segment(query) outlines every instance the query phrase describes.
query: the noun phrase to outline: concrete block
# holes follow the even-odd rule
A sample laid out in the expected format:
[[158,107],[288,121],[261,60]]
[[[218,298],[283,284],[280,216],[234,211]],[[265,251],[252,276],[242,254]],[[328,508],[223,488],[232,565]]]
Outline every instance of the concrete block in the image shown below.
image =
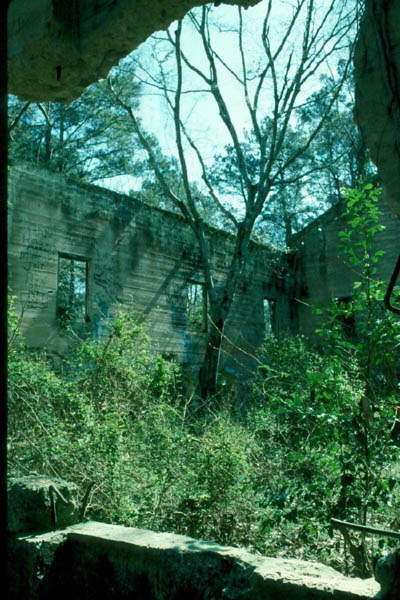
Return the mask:
[[[44,476],[32,476],[17,478],[12,478],[7,482],[8,532],[13,533],[24,532],[47,531],[56,527],[65,527],[78,521],[78,488],[72,483],[56,478],[51,478]],[[54,512],[52,518],[52,503],[51,496],[52,494],[55,513],[55,524],[54,521]]]

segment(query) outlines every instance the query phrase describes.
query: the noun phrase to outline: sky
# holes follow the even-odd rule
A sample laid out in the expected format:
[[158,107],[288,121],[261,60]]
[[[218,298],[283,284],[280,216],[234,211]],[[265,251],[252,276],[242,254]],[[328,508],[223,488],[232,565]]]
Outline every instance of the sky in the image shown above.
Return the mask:
[[[209,93],[198,93],[185,95],[182,104],[182,113],[191,133],[199,147],[206,162],[211,162],[215,153],[232,141],[220,118],[214,100]],[[165,154],[176,155],[175,134],[170,112],[160,91],[151,87],[143,86],[140,107],[140,115],[144,129],[156,136]],[[222,5],[212,10],[212,15],[220,25],[221,31],[212,30],[212,39],[216,49],[234,72],[240,73],[241,66],[237,35],[231,30],[237,22],[238,7]],[[251,127],[248,111],[244,100],[243,89],[223,67],[220,71],[220,87],[229,106],[230,114],[238,132]],[[245,51],[250,61],[265,61],[265,54],[262,47],[260,33],[267,4],[266,0],[242,13],[245,32]],[[141,78],[149,80],[149,76],[156,74],[163,54],[159,47],[155,51],[153,39],[149,39],[131,54],[142,67],[136,70]],[[293,10],[294,0],[277,2],[272,4],[275,12],[270,31],[272,43],[277,47],[281,40]],[[203,55],[199,35],[190,26],[183,29],[182,46],[198,69],[208,69]],[[123,192],[140,187],[140,181],[125,177],[103,182],[108,186]],[[186,69],[184,69],[184,83],[186,90],[204,88],[205,84]],[[187,152],[191,180],[200,180],[201,171],[196,158]],[[272,90],[271,85],[260,101],[261,114],[268,114],[271,109]],[[294,56],[298,55],[301,50],[302,24],[301,19],[293,37]],[[311,78],[304,89],[303,99],[319,87],[319,77]],[[287,53],[282,63],[276,65],[277,71],[283,73],[287,60]],[[319,0],[317,10],[321,11],[329,4],[328,0]],[[324,72],[329,72],[330,65],[326,64],[321,67]],[[155,37],[159,38],[166,35],[160,31]],[[170,29],[173,33],[176,26],[172,25]],[[174,70],[174,62],[169,67]]]

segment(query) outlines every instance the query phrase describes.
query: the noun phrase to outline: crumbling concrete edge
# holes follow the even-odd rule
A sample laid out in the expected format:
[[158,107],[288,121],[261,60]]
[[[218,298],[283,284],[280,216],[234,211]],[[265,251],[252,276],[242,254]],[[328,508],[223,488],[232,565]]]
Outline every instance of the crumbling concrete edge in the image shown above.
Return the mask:
[[[66,529],[43,534],[18,536],[14,547],[25,564],[25,568],[14,574],[20,580],[15,593],[11,593],[10,598],[26,597],[33,600],[43,597],[37,593],[43,583],[50,586],[51,594],[58,593],[56,585],[64,586],[74,572],[79,579],[85,571],[85,564],[108,564],[121,594],[133,593],[137,581],[145,579],[154,600],[168,600],[182,597],[182,590],[187,590],[197,598],[209,598],[233,600],[315,599],[370,600],[376,596],[380,586],[373,580],[363,580],[344,577],[333,569],[322,564],[296,560],[263,557],[252,554],[243,549],[223,546],[178,535],[94,522],[87,522],[71,526]],[[64,570],[64,584],[57,569]],[[68,557],[75,557],[68,567]],[[99,579],[103,575],[99,569]]]

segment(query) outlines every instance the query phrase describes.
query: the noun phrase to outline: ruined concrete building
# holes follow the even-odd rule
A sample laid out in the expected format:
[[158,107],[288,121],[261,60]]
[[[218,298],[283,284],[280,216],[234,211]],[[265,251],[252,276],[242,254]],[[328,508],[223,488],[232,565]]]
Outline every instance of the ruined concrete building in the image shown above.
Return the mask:
[[[63,353],[69,342],[67,333],[60,328],[63,312],[80,307],[81,319],[77,331],[100,334],[108,316],[120,304],[137,306],[149,320],[153,335],[162,353],[175,355],[182,364],[196,364],[201,356],[205,338],[201,316],[191,317],[191,299],[203,296],[199,259],[194,243],[179,217],[135,204],[132,200],[101,190],[63,182],[54,175],[40,174],[26,168],[15,169],[11,177],[10,194],[15,207],[11,215],[10,240],[11,272],[10,283],[24,312],[24,327],[28,343],[47,347],[53,352]],[[55,100],[68,103],[80,95],[87,86],[107,74],[109,69],[157,30],[164,29],[195,6],[203,5],[206,0],[170,0],[97,2],[90,0],[68,3],[63,0],[11,0],[8,13],[8,90],[29,101]],[[279,273],[266,266],[268,251],[255,246],[234,309],[224,348],[231,357],[236,346],[250,353],[259,345],[264,333],[264,305],[272,316],[271,326],[278,335],[288,331],[311,333],[316,327],[310,306],[315,301],[326,302],[330,297],[347,298],[351,292],[352,276],[337,253],[337,232],[341,226],[340,217],[333,210],[295,237],[297,251]],[[356,103],[355,115],[385,188],[385,196],[394,212],[400,215],[400,156],[399,149],[400,121],[400,65],[399,42],[400,4],[395,0],[365,0],[365,9],[358,37],[355,58]],[[399,220],[383,206],[387,228],[377,242],[387,252],[381,276],[389,279],[399,250]],[[59,275],[68,271],[80,279],[81,299],[68,300]],[[222,233],[215,234],[214,260],[222,275],[230,241]],[[222,0],[227,4],[247,6],[257,5],[258,0]],[[242,351],[240,360],[247,364],[250,358]],[[197,321],[196,330],[190,331],[190,321]],[[227,368],[235,368],[227,359]]]
[[[160,335],[168,322],[162,312],[161,301],[169,292],[180,307],[169,324],[180,323],[180,348],[185,350],[184,319],[178,288],[183,289],[183,273],[198,286],[192,257],[177,270],[182,277],[175,288],[167,280],[158,300],[153,291],[156,310],[149,303],[152,292],[162,280],[157,267],[145,278],[145,264],[152,266],[151,255],[174,278],[173,263],[165,241],[168,231],[157,241],[157,228],[150,223],[161,213],[143,208],[132,211],[133,234],[125,226],[127,200],[102,190],[87,188],[64,182],[56,176],[21,168],[11,173],[10,196],[14,207],[10,212],[10,283],[25,308],[24,328],[28,336],[43,335],[42,340],[52,341],[51,327],[69,306],[57,300],[57,270],[77,273],[81,295],[77,306],[83,307],[84,326],[101,326],[102,305],[94,298],[94,289],[99,290],[99,299],[110,299],[113,285],[116,301],[136,291],[136,302],[141,298],[158,318]],[[70,102],[155,31],[164,28],[203,0],[117,0],[113,1],[11,0],[9,4],[8,45],[9,91],[28,100],[56,100]],[[365,0],[365,13],[361,24],[355,61],[356,117],[378,170],[394,213],[400,216],[400,5],[399,0]],[[285,327],[285,313],[297,330],[312,331],[313,325],[308,306],[312,298],[345,297],[349,292],[351,275],[337,256],[335,232],[340,226],[340,218],[329,213],[298,235],[296,260],[291,262],[292,276],[277,280],[277,285],[264,288],[265,279],[257,273],[257,300],[243,290],[242,312],[251,324],[262,316],[261,303],[273,289],[279,290],[276,313]],[[175,563],[168,562],[168,547],[160,540],[155,551],[135,547],[138,530],[99,531],[96,536],[82,524],[80,532],[64,534],[72,566],[69,570],[62,554],[62,571],[72,575],[69,582],[77,596],[83,597],[82,581],[75,568],[78,560],[85,566],[78,573],[94,573],[92,578],[104,588],[104,566],[109,564],[103,556],[94,563],[92,558],[84,560],[88,541],[95,546],[115,545],[127,552],[123,559],[130,577],[136,567],[142,578],[134,592],[140,594],[147,580],[142,567],[149,560],[151,574],[163,573],[158,564],[165,556],[169,579],[161,576],[167,590],[176,589],[180,592],[186,581],[207,580],[218,571],[209,557],[209,544],[203,570],[185,554],[182,542],[173,542],[187,568],[184,582]],[[235,580],[243,582],[245,598],[280,597],[286,594],[297,595],[298,571],[292,561],[273,567],[273,576],[261,564],[259,569],[271,581],[275,576],[278,587],[265,589],[257,582],[250,584],[219,552],[218,556],[224,558],[223,573],[239,573]],[[33,535],[17,537],[17,556],[32,558],[25,548],[29,544],[43,554],[25,562],[15,581],[27,586],[26,565],[31,565],[35,575],[44,564],[59,583],[57,565],[53,567],[52,551],[61,541],[57,531],[38,538]],[[378,589],[362,589],[353,579],[340,584],[340,589],[331,591],[332,573],[319,586],[310,564],[306,563],[308,579],[300,582],[299,594],[322,598],[337,596],[364,599],[373,597]],[[399,246],[399,221],[385,210],[384,220],[389,226],[377,242],[387,251],[383,276],[387,278]],[[173,224],[171,239],[178,244],[179,217],[164,214],[166,226]],[[117,267],[130,262],[131,269],[126,288]],[[224,0],[227,4],[255,5],[257,0]],[[58,596],[66,589],[53,584],[50,597]],[[105,277],[105,265],[113,266],[115,272]],[[204,556],[190,539],[190,546],[200,558]],[[138,249],[130,259],[124,249]],[[73,218],[74,200],[81,212]],[[395,597],[391,594],[381,589],[381,598]],[[258,575],[258,570],[245,567],[246,573]],[[220,591],[232,590],[223,580]],[[128,580],[119,566],[118,570],[122,581]],[[253,258],[253,265],[259,265],[262,260]],[[147,235],[146,218],[151,226]],[[240,569],[246,564],[241,556]],[[148,598],[155,597],[148,588]],[[185,597],[177,592],[174,597]]]
[[[9,284],[16,301],[16,308],[22,315],[22,327],[27,344],[32,347],[42,347],[54,355],[62,355],[80,339],[89,336],[96,339],[107,334],[110,321],[119,310],[131,310],[146,321],[155,349],[165,356],[175,358],[193,380],[204,355],[207,326],[207,303],[199,252],[194,234],[179,215],[149,206],[137,200],[102,188],[79,184],[54,173],[22,163],[12,168],[9,183]],[[253,356],[268,330],[281,337],[289,333],[303,333],[312,338],[317,322],[312,307],[317,303],[327,304],[331,299],[346,300],[351,294],[352,286],[357,277],[338,250],[338,233],[344,226],[338,206],[321,216],[293,238],[293,251],[288,255],[278,255],[262,245],[252,243],[250,255],[225,331],[221,368],[231,378],[241,378],[254,367]],[[386,204],[382,201],[384,231],[377,235],[377,247],[386,251],[379,275],[388,281],[396,260],[396,242],[400,237],[400,223],[392,218]],[[210,229],[213,268],[217,278],[224,279],[228,268],[232,237],[221,231]]]
[[[199,252],[194,235],[179,215],[149,206],[132,198],[97,187],[78,184],[59,175],[24,164],[12,168],[9,183],[9,285],[16,298],[16,308],[23,314],[22,326],[27,344],[33,347],[44,347],[54,355],[63,355],[79,337],[90,335],[96,338],[106,334],[110,318],[121,309],[128,309],[145,318],[156,349],[164,355],[176,358],[188,373],[195,372],[204,354],[207,324],[207,304]],[[290,290],[286,288],[286,279],[272,268],[272,253],[263,246],[252,244],[249,260],[225,332],[223,368],[234,374],[240,364],[244,369],[252,359],[248,356],[262,343],[264,335],[264,303],[274,309],[271,313],[272,325],[278,333],[290,328]],[[224,278],[228,268],[231,236],[214,229],[210,231],[213,267],[216,278]],[[73,335],[66,323],[72,326]]]

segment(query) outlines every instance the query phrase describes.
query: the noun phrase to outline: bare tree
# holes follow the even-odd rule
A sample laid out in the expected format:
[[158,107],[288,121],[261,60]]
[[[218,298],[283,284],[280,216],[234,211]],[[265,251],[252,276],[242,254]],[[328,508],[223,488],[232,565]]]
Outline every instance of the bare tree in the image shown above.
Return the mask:
[[[173,116],[176,149],[179,162],[183,193],[178,196],[169,186],[156,160],[151,141],[141,127],[141,123],[127,98],[118,87],[118,82],[109,80],[109,88],[126,113],[147,155],[151,166],[165,196],[179,209],[196,236],[200,251],[208,300],[209,322],[207,346],[199,378],[202,397],[212,396],[216,392],[219,360],[225,325],[247,260],[250,238],[255,224],[274,189],[301,179],[311,171],[303,158],[318,135],[346,79],[351,59],[352,46],[349,40],[355,17],[349,2],[334,0],[322,4],[313,0],[298,0],[286,4],[288,16],[284,30],[278,36],[274,31],[273,0],[267,0],[260,35],[261,46],[263,54],[258,66],[251,65],[247,55],[242,10],[237,10],[237,25],[234,30],[237,41],[240,68],[233,69],[214,43],[211,22],[213,9],[206,7],[189,14],[187,21],[177,23],[174,34],[168,32],[166,38],[175,62],[175,79],[170,82],[164,63],[159,62],[159,75],[152,75],[150,83],[162,91]],[[190,120],[183,117],[182,103],[193,86],[193,77],[202,83],[197,89],[205,90],[212,98],[230,139],[229,150],[241,193],[234,206],[220,193],[210,174],[210,169],[198,143],[190,132]],[[216,209],[230,224],[235,236],[229,269],[224,282],[217,282],[213,268],[207,225],[190,181],[188,151],[197,157],[205,190]],[[321,70],[328,69],[329,59],[341,57],[342,69],[332,81],[330,99],[320,117],[289,151],[285,142],[295,126],[296,112],[305,101],[305,90]],[[225,96],[221,73],[229,73],[240,89],[246,106],[253,142],[251,156],[247,149],[244,134],[235,127],[228,100]],[[203,52],[203,67],[183,49],[184,27],[190,25],[200,40]],[[346,53],[345,67],[342,58]]]

